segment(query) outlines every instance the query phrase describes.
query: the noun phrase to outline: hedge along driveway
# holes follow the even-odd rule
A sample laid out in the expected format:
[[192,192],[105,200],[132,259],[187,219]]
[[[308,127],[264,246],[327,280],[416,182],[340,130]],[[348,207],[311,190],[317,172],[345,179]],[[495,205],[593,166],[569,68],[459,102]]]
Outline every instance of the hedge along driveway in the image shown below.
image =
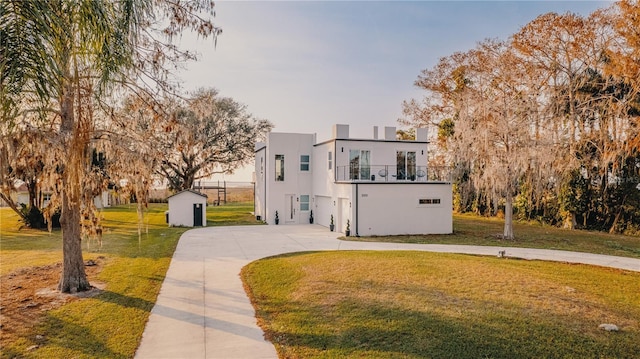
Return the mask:
[[342,241],[336,238],[338,234],[318,225],[305,225],[285,226],[270,226],[211,227],[188,231],[181,238],[156,303],[153,309],[136,356],[138,358],[162,358],[185,357],[214,358],[277,358],[276,352],[272,344],[264,340],[262,331],[256,323],[255,314],[238,275],[243,266],[255,260],[284,253],[332,250],[411,250],[496,256],[503,249],[506,256],[528,259],[536,259],[588,264],[618,268],[640,272],[640,259],[561,251],[521,248],[357,242]]

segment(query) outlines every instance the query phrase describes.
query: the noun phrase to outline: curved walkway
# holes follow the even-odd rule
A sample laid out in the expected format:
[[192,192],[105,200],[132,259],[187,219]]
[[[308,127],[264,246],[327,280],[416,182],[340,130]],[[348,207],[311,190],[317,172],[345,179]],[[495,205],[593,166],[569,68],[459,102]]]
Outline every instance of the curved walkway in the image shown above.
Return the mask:
[[499,251],[506,250],[506,255],[512,257],[588,264],[622,269],[640,272],[640,259],[552,250],[517,248],[452,245],[377,243],[341,241],[335,238],[338,234],[318,225],[212,227],[192,230],[182,234],[157,300],[143,334],[142,340],[135,358],[277,358],[276,351],[271,343],[264,340],[262,330],[257,326],[254,310],[245,293],[239,274],[243,266],[258,259],[283,253],[322,250],[420,250],[424,251],[486,255],[497,255]]

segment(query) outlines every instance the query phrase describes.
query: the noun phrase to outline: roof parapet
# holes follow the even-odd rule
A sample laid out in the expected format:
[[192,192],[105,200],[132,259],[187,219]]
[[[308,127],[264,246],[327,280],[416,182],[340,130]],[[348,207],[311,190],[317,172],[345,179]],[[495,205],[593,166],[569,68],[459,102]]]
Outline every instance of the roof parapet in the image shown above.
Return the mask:
[[388,126],[390,127],[385,126],[385,135],[384,139],[388,141],[391,141],[396,140],[396,127],[394,127]]
[[333,138],[336,139],[348,139],[349,137],[349,125],[339,124],[335,124],[333,127]]
[[426,128],[416,128],[416,136],[415,140],[418,141],[423,142],[427,142],[428,140],[428,129]]

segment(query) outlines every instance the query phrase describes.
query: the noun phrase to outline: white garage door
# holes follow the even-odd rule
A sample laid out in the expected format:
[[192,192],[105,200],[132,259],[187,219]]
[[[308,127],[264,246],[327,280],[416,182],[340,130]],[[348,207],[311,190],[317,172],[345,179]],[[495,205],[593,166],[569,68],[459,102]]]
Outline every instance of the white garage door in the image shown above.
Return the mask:
[[328,228],[330,223],[331,210],[332,206],[331,197],[323,196],[315,196],[314,217],[314,222],[318,224],[322,225]]

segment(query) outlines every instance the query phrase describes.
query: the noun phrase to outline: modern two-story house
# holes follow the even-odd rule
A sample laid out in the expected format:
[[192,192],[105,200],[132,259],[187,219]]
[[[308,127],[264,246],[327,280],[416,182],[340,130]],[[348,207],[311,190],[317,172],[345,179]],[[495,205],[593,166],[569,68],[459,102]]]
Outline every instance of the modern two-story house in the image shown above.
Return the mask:
[[416,129],[416,139],[412,141],[396,140],[396,127],[385,127],[382,136],[378,136],[378,128],[374,127],[373,139],[363,139],[349,138],[349,125],[334,125],[332,139],[317,143],[315,134],[269,133],[265,143],[256,143],[255,162],[255,217],[275,225],[277,212],[279,225],[308,223],[312,213],[315,223],[329,228],[332,220],[337,232],[345,232],[348,221],[351,235],[441,234],[452,233],[452,187],[448,174],[428,168],[427,129]]

